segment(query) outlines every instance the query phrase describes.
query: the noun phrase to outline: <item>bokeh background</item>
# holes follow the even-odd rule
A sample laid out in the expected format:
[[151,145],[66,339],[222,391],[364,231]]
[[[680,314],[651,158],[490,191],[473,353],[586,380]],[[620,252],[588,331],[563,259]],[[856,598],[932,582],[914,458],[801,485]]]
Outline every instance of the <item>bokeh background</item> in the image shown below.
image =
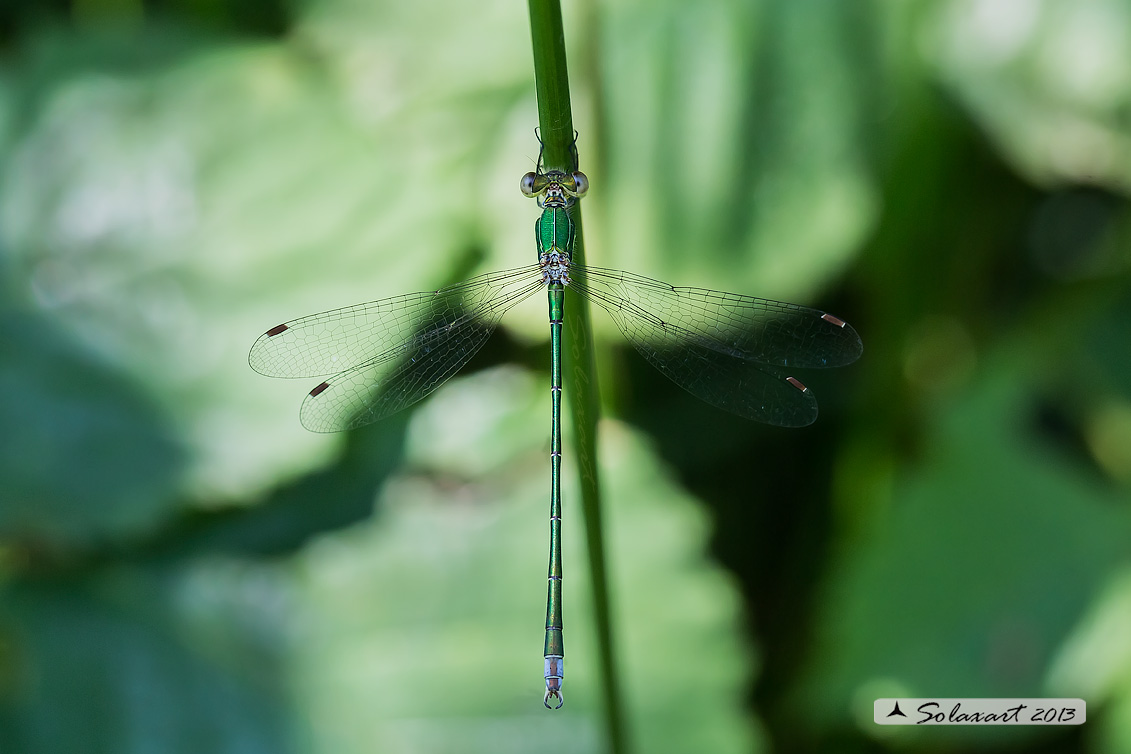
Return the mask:
[[[567,706],[553,715],[541,707],[548,433],[548,330],[541,296],[514,311],[470,367],[416,409],[349,435],[317,436],[301,429],[296,410],[313,381],[266,380],[246,366],[255,337],[279,321],[531,262],[534,207],[517,189],[538,154],[527,7],[513,0],[46,0],[0,5],[0,750],[3,754],[585,752],[604,750],[582,526],[573,476],[565,491]],[[858,365],[804,378],[822,402],[818,423],[797,431],[754,425],[699,403],[642,362],[599,311],[594,317],[604,410],[600,433],[616,634],[632,744],[647,752],[1129,752],[1131,741],[1131,3],[1125,0],[613,1],[564,4],[579,151],[594,188],[584,204],[588,259],[669,281],[814,304],[853,323],[866,343]],[[870,721],[874,697],[1085,697],[1089,722],[1072,728],[881,728]]]

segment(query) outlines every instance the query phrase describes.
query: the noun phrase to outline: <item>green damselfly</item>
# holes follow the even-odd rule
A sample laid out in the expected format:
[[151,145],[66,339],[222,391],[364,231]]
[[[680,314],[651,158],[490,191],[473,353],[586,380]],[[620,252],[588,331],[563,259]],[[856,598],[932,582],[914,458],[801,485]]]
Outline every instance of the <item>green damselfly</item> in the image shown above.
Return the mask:
[[705,402],[746,418],[783,427],[802,427],[815,421],[818,406],[811,392],[791,373],[791,369],[836,367],[854,362],[862,352],[862,342],[852,327],[831,314],[803,306],[699,288],[677,287],[627,272],[573,263],[575,226],[570,211],[588,189],[588,179],[574,166],[573,172],[543,171],[540,156],[535,171],[522,176],[522,194],[537,200],[542,212],[535,224],[537,263],[504,271],[484,274],[439,290],[404,295],[309,316],[272,327],[254,343],[248,359],[253,369],[267,376],[293,378],[329,376],[308,393],[299,412],[303,426],[315,432],[330,432],[355,428],[384,418],[426,397],[464,366],[487,340],[506,311],[543,288],[548,290],[551,337],[551,462],[550,543],[545,648],[545,707],[561,708],[563,672],[561,535],[561,373],[564,291],[567,286],[608,313],[631,344],[667,377]]

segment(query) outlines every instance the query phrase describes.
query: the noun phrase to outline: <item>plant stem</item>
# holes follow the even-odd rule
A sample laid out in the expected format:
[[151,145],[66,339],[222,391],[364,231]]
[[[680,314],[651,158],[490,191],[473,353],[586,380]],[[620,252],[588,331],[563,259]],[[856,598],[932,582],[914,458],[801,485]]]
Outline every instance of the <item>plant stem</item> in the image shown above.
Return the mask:
[[[573,448],[577,459],[591,577],[605,716],[610,750],[615,754],[627,753],[623,708],[612,638],[609,589],[601,514],[597,453],[598,388],[593,355],[593,343],[588,304],[567,287],[567,303],[565,309],[565,330],[568,335],[568,345],[564,350],[564,374],[573,424]],[[545,169],[569,172],[574,169],[574,138],[560,4],[557,0],[529,0],[539,119]],[[584,246],[579,202],[572,207],[571,216],[577,228],[572,261],[584,264]]]

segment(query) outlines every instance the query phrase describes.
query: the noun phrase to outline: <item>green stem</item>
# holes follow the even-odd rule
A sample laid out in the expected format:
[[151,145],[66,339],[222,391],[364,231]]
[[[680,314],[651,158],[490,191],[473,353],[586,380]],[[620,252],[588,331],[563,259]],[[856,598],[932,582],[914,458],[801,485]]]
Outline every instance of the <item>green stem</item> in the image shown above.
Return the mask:
[[[609,589],[602,524],[597,457],[597,426],[599,401],[588,303],[566,288],[565,326],[568,342],[563,354],[565,378],[573,426],[573,447],[578,466],[593,595],[605,716],[611,751],[615,754],[627,753],[625,722],[612,638]],[[560,5],[558,0],[529,0],[537,96],[544,165],[547,170],[573,171],[574,167],[572,149],[574,138]],[[576,228],[573,261],[584,264],[584,246],[579,202],[570,211]]]
[[540,129],[544,150],[543,154],[544,166],[547,170],[573,171],[571,148],[574,139],[560,6],[558,0],[529,0],[535,74]]

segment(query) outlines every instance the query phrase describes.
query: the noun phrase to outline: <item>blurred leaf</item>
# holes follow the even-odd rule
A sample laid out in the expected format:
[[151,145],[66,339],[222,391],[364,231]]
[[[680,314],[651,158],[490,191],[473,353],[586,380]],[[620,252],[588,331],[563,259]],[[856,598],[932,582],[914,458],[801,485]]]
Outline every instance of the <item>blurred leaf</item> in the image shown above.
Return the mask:
[[53,550],[62,546],[90,545],[108,538],[135,535],[168,516],[176,502],[185,462],[185,451],[154,401],[126,376],[99,360],[40,316],[5,307],[0,324],[0,438],[0,539],[22,539]]
[[[130,28],[21,20],[0,79],[0,291],[15,304],[0,331],[0,752],[165,751],[594,751],[600,740],[576,490],[565,491],[567,706],[554,716],[540,708],[548,407],[541,377],[494,369],[451,384],[412,417],[348,437],[313,437],[298,426],[297,407],[312,384],[261,379],[246,367],[255,335],[291,317],[405,292],[531,261],[533,208],[514,186],[538,155],[527,18],[514,4],[299,0],[278,40],[240,40],[212,0],[174,0]],[[1114,754],[1128,749],[1131,690],[1124,651],[1131,418],[1127,353],[1129,8],[1125,0],[934,0],[922,3],[620,1],[602,5],[597,32],[567,15],[571,62],[592,65],[591,90],[573,89],[581,159],[594,185],[586,206],[589,258],[671,281],[784,298],[822,299],[860,329],[868,348],[859,368],[812,383],[827,410],[813,430],[785,435],[712,417],[707,408],[665,400],[644,372],[623,388],[681,478],[721,513],[716,547],[742,584],[732,584],[703,558],[708,522],[642,440],[615,422],[602,426],[618,617],[635,745],[643,751],[938,749],[905,737],[877,741],[853,710],[875,690],[972,695],[1088,692],[1093,722],[1082,731],[951,730],[973,749],[998,744]],[[545,303],[532,300],[477,364],[544,360]],[[739,636],[742,586],[767,665],[751,689],[751,644]],[[226,558],[288,555],[277,567]],[[374,489],[387,480],[376,520],[368,521]],[[863,252],[845,290],[831,286]]]
[[[829,599],[821,618],[821,673],[809,676],[807,698],[796,700],[797,714],[819,711],[828,724],[845,724],[849,711],[834,700],[851,698],[870,709],[872,690],[885,683],[904,696],[1006,697],[1040,693],[1070,697],[1071,691],[1046,686],[1052,659],[1115,568],[1131,558],[1131,516],[1114,489],[1105,489],[1053,446],[1036,441],[1031,434],[1036,402],[1028,382],[1035,371],[1021,359],[990,365],[966,390],[936,407],[935,422],[920,451],[920,460],[896,478],[884,516],[875,520],[830,569]],[[1056,733],[1041,729],[956,728],[940,729],[937,736],[975,740],[1021,740]]]
[[594,199],[607,195],[605,250],[594,247],[593,260],[680,284],[705,285],[778,298],[807,297],[848,263],[878,216],[876,190],[868,173],[864,133],[875,126],[875,114],[862,110],[870,100],[868,55],[872,17],[859,6],[810,0],[782,3],[715,0],[708,3],[620,3],[609,7],[604,17],[605,80],[609,162],[608,175],[593,175]]
[[[246,352],[254,338],[274,323],[303,314],[408,291],[434,288],[470,273],[483,256],[477,202],[437,202],[435,175],[447,185],[478,186],[485,147],[496,135],[498,121],[519,96],[500,81],[464,78],[445,104],[421,108],[437,92],[423,88],[423,70],[400,66],[402,93],[379,92],[381,114],[371,121],[358,110],[336,60],[311,57],[301,45],[234,45],[158,24],[139,35],[47,31],[8,89],[8,110],[18,106],[19,118],[12,120],[0,200],[4,240],[25,286],[66,332],[149,390],[169,416],[188,451],[181,492],[186,499],[242,498],[270,484],[279,473],[293,476],[322,464],[335,449],[331,440],[303,432],[294,416],[305,388],[266,382],[247,368]],[[490,87],[486,100],[466,95]],[[485,43],[479,61],[493,60]],[[524,200],[508,179],[516,204]]]
[[[303,559],[303,606],[297,653],[301,704],[308,712],[316,751],[352,752],[373,751],[591,751],[599,746],[599,703],[587,581],[579,572],[584,559],[575,485],[564,490],[566,706],[553,715],[541,707],[546,551],[546,456],[537,446],[515,447],[506,465],[484,448],[483,437],[544,434],[549,420],[544,391],[529,374],[495,369],[449,384],[419,411],[411,432],[410,459],[429,474],[406,474],[385,489],[382,520],[319,541]],[[750,651],[737,637],[739,603],[730,582],[702,557],[708,524],[692,501],[675,489],[638,438],[612,423],[602,438],[612,508],[607,511],[619,642],[622,647],[633,743],[642,751],[749,751],[756,741],[751,720],[741,712],[741,694],[749,672]]]
[[136,752],[243,754],[250,751],[293,752],[277,657],[278,645],[264,644],[265,632],[252,630],[250,624],[268,622],[264,599],[250,599],[273,588],[253,571],[240,568],[203,569],[204,581],[196,581],[190,572],[144,573],[134,570],[109,570],[89,578],[4,587],[0,599],[0,750],[25,754]]
[[341,458],[332,466],[283,485],[257,506],[187,511],[138,547],[140,556],[162,561],[216,554],[271,557],[290,554],[298,550],[322,533],[348,527],[373,515],[374,495],[401,464],[404,426],[412,412],[407,411],[377,425],[351,433]]
[[1077,182],[1101,185],[1125,193],[1131,173],[1131,138],[1125,117],[1131,102],[1131,6],[1123,0],[1080,0],[1070,3],[985,0],[948,0],[935,4],[935,12],[924,16],[924,45],[942,80],[961,100],[1018,169],[1040,184],[1051,185]]

